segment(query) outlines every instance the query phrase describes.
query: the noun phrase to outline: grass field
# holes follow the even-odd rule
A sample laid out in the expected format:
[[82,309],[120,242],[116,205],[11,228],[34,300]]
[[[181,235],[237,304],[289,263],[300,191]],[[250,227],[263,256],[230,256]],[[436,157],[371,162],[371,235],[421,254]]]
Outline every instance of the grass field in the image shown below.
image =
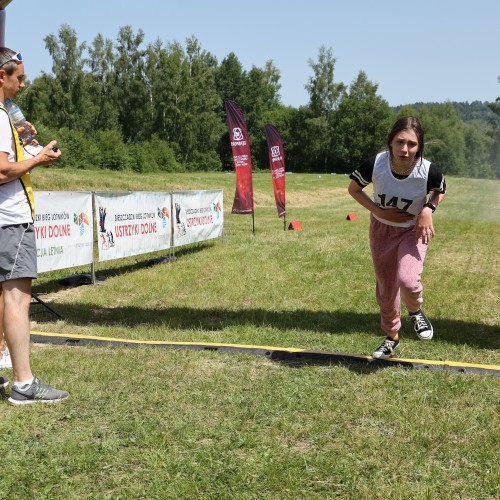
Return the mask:
[[[0,498],[444,498],[499,498],[499,377],[388,368],[276,362],[256,356],[174,350],[54,346],[32,345],[32,366],[42,378],[71,392],[71,399],[58,405],[14,408],[2,401]],[[283,220],[277,218],[269,172],[254,174],[256,234],[252,235],[252,217],[231,215],[235,178],[233,174],[203,173],[164,175],[37,169],[33,179],[37,190],[145,190],[224,189],[225,233],[223,240],[177,249],[177,262],[147,267],[149,255],[97,264],[97,274],[107,277],[104,284],[63,289],[57,281],[75,272],[89,272],[88,268],[41,274],[33,290],[65,316],[65,321],[32,324],[33,330],[143,340],[215,342],[304,348],[370,355],[383,337],[374,296],[374,278],[368,246],[368,214],[346,194],[347,176],[293,174],[287,176],[287,220],[300,220],[303,231],[283,231]],[[399,357],[500,365],[499,261],[500,221],[499,181],[448,178],[449,194],[434,216],[437,235],[428,253],[424,275],[425,309],[435,327],[435,340],[426,343],[415,340],[410,323],[404,323]],[[345,216],[354,210],[358,220],[349,222]]]

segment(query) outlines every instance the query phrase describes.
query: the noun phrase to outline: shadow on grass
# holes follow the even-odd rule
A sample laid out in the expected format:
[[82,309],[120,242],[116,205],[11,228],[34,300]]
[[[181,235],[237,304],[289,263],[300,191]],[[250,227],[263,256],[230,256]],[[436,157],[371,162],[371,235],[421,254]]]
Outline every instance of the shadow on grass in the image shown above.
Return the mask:
[[[202,309],[183,307],[145,308],[124,306],[104,308],[100,305],[58,304],[50,304],[63,316],[68,324],[85,326],[94,325],[104,326],[125,325],[129,328],[140,325],[162,325],[171,329],[187,330],[218,331],[232,327],[246,327],[275,328],[283,331],[292,330],[301,330],[326,334],[341,335],[365,331],[381,337],[378,314],[347,311],[316,311],[306,310],[284,311],[272,311],[264,309],[244,309],[236,311],[216,308]],[[500,349],[500,327],[457,320],[438,319],[433,321],[435,336],[437,341],[488,349]],[[412,326],[409,322],[403,326],[405,334],[410,334]]]
[[[131,263],[114,267],[99,269],[98,267],[95,271],[97,281],[105,281],[106,279],[128,274],[133,272],[160,264],[167,265],[161,262],[161,258],[170,258],[168,251],[154,253],[154,257],[148,258],[144,258],[144,256],[138,256],[136,261]],[[57,292],[65,288],[60,282],[64,279],[71,278],[72,276],[83,275],[88,275],[90,278],[90,270],[88,269],[72,275],[62,278],[58,278],[43,282],[38,281],[34,283],[34,291],[40,294]],[[211,241],[194,244],[175,250],[175,259],[185,256],[199,253],[210,247],[214,246],[217,242]],[[70,286],[78,286],[90,283],[80,282]],[[113,266],[115,261],[111,261]]]
[[293,359],[290,360],[284,359],[273,360],[291,369],[299,369],[310,366],[325,366],[325,364],[333,364],[347,368],[350,371],[359,375],[371,375],[383,369],[399,367],[398,368],[404,367],[409,369],[413,368],[411,364],[399,363],[384,362],[384,360],[363,360],[355,361],[347,359],[340,359],[330,360],[326,357],[325,359],[318,359],[318,360],[306,358],[301,360]]

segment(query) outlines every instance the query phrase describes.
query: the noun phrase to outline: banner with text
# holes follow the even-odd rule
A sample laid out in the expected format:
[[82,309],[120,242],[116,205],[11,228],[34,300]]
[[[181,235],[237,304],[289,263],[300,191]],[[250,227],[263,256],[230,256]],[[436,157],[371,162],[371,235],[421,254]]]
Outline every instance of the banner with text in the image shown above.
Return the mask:
[[174,247],[220,237],[223,233],[224,218],[223,211],[223,190],[208,190],[206,191],[196,191],[176,192],[172,193],[173,199],[173,210],[175,214],[173,237],[173,243]]
[[252,168],[249,137],[246,123],[244,119],[243,114],[238,104],[231,100],[226,100],[225,105],[231,145],[236,175],[236,191],[232,209],[232,213],[239,214],[254,214],[252,174]]
[[170,249],[171,231],[170,209],[171,205],[171,193],[165,192],[97,192],[95,196],[95,214],[97,225],[99,261],[109,260],[162,250]]
[[269,159],[276,204],[279,217],[285,216],[286,212],[285,191],[285,163],[282,140],[278,130],[273,124],[265,124],[265,130],[269,152]]
[[37,262],[38,272],[43,272],[91,264],[93,260],[93,233],[92,192],[58,192],[34,191],[36,212],[34,225],[36,237],[37,253]]

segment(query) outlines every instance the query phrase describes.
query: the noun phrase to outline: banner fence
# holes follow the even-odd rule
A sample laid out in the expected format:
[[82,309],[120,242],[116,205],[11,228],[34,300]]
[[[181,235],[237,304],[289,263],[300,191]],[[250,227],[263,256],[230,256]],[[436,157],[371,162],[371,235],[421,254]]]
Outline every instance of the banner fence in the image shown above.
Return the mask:
[[175,221],[173,216],[173,246],[175,247],[219,237],[223,235],[223,198],[222,191],[214,191],[192,192],[185,191],[172,193],[172,204],[175,215]]
[[171,226],[170,220],[171,193],[157,192],[97,192],[94,194],[95,218],[98,223],[97,232],[99,261],[112,260],[140,254],[170,249]]
[[35,191],[36,214],[34,222],[37,246],[37,263],[39,273],[95,264],[95,241],[97,245],[97,255],[100,262],[165,250],[174,253],[174,248],[223,236],[224,219],[222,190],[204,191],[160,192],[61,192]]
[[37,263],[38,271],[42,272],[74,267],[91,264],[94,258],[93,245],[94,240],[92,206],[92,192],[40,192],[34,191],[36,211],[34,223],[37,247]]

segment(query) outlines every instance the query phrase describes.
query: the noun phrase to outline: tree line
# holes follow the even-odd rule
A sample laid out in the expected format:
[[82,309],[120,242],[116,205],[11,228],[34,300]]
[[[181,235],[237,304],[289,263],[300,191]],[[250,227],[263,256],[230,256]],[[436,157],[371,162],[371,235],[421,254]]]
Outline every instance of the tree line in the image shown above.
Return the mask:
[[420,117],[426,131],[425,155],[447,174],[471,177],[500,178],[500,98],[494,103],[475,103],[471,106],[452,102],[408,105],[394,109],[377,93],[378,85],[370,81],[362,70],[349,85],[335,81],[335,59],[330,48],[320,47],[316,60],[309,59],[311,75],[305,85],[309,95],[309,104],[297,108],[283,105],[280,98],[280,71],[272,62],[245,70],[235,54],[230,52],[219,64],[217,58],[203,48],[195,37],[188,38],[185,43],[156,41],[144,46],[144,32],[127,26],[120,28],[115,42],[98,34],[91,43],[79,42],[74,29],[64,24],[56,35],[48,35],[44,40],[53,62],[51,72],[44,72],[27,84],[18,101],[28,118],[36,124],[42,141],[55,137],[64,152],[60,165],[83,169],[134,170],[138,172],[216,170],[232,169],[232,158],[223,102],[231,98],[242,107],[249,131],[254,169],[269,169],[264,123],[273,123],[279,130],[283,140],[287,170],[298,172],[351,172],[365,159],[383,148],[392,122],[399,116],[411,114]]

